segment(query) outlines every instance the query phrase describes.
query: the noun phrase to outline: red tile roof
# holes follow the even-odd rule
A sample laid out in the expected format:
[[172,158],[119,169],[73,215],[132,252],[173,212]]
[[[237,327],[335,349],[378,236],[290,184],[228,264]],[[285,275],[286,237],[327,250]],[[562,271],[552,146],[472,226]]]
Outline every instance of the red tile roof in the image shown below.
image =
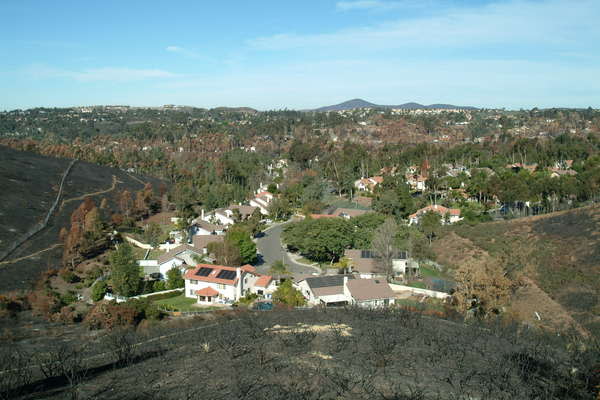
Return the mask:
[[[198,264],[196,267],[187,271],[184,276],[184,279],[191,280],[195,280],[205,282],[219,283],[221,284],[234,285],[237,281],[237,276],[232,279],[228,279],[216,278],[219,273],[224,270],[231,271],[235,271],[238,269],[234,267],[216,265],[206,264]],[[202,267],[213,269],[208,276],[203,276],[195,275]]]
[[254,273],[256,272],[256,268],[248,264],[247,264],[243,266],[242,265],[241,270],[245,272]]
[[336,215],[322,214],[310,214],[310,217],[314,219],[329,218],[337,218],[337,216]]
[[270,283],[272,279],[272,277],[268,275],[263,275],[255,282],[254,286],[258,287],[262,287],[267,288]]
[[220,293],[219,292],[211,287],[205,287],[205,288],[195,291],[195,294],[201,296],[212,296],[210,297],[216,296]]

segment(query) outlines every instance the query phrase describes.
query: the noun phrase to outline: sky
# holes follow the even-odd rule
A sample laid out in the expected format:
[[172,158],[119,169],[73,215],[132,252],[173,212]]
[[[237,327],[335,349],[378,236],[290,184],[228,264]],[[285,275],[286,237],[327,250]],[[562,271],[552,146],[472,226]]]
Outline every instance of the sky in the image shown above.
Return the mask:
[[55,1],[0,1],[0,110],[109,104],[148,106],[172,104],[202,107],[247,106],[259,109],[308,109],[358,98],[380,104],[400,104],[413,101],[424,104],[443,103],[505,109],[600,106],[600,0],[239,0],[157,1],[151,0]]

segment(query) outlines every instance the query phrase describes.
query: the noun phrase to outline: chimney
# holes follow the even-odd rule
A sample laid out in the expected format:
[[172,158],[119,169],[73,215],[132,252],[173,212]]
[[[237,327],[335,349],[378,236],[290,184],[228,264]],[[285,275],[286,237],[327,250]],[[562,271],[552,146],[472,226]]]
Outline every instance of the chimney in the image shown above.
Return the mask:
[[346,276],[344,276],[343,281],[343,286],[346,287],[348,282],[348,277]]
[[205,212],[203,208],[201,210],[201,219],[204,220]]
[[236,300],[239,300],[242,296],[242,287],[243,283],[241,273],[241,269],[240,267],[236,267],[236,276],[237,280],[236,291]]

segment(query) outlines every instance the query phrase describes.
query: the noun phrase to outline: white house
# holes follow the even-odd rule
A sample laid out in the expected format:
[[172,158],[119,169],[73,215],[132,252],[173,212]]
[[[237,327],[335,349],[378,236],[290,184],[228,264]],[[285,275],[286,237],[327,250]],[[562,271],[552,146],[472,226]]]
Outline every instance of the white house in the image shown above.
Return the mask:
[[270,204],[274,197],[274,195],[266,190],[261,192],[257,193],[255,197],[249,201],[250,206],[257,207],[260,209],[261,214],[265,215],[269,214],[268,208]]
[[395,304],[395,295],[388,283],[384,280],[374,279],[348,279],[348,277],[344,277],[344,285],[343,283],[344,294],[348,300],[348,304],[366,308],[375,308],[386,307]]
[[229,304],[238,300],[248,292],[251,286],[249,282],[255,272],[254,267],[247,265],[240,267],[234,267],[206,264],[198,264],[195,268],[188,270],[184,276],[185,282],[185,296],[191,298],[196,298],[198,303],[203,304]]
[[151,262],[154,260],[146,260],[138,261],[138,264],[144,268],[144,274],[160,273],[161,279],[166,279],[168,271],[177,266],[183,273],[188,266],[197,264],[196,263],[193,256],[202,256],[202,253],[191,246],[187,245],[181,245],[163,254],[154,262]]
[[[350,260],[350,272],[359,276],[360,278],[365,279],[381,277],[381,278],[385,277],[385,273],[377,265],[377,259],[376,254],[370,250],[346,249],[344,256]],[[403,276],[408,272],[416,272],[419,267],[417,263],[409,259],[406,251],[399,251],[392,257],[392,267],[395,276]]]
[[208,222],[212,224],[225,225],[232,225],[236,222],[235,219],[235,214],[236,214],[234,210],[238,210],[239,213],[242,220],[246,219],[259,207],[251,206],[237,205],[233,205],[226,208],[217,209],[209,213],[205,214],[202,212],[201,220]]
[[462,220],[461,213],[460,209],[447,208],[443,206],[437,205],[430,205],[417,211],[409,216],[409,225],[418,224],[422,216],[428,212],[434,212],[440,215],[442,224],[452,224]]
[[373,177],[363,178],[358,180],[354,182],[354,185],[358,190],[363,191],[367,191],[372,192],[377,185],[382,183],[383,181],[383,177],[379,176],[375,176]]
[[358,279],[353,275],[330,275],[328,276],[308,277],[298,282],[296,286],[306,298],[308,303],[312,305],[318,305],[333,306],[350,304],[368,308],[381,307],[388,306],[394,304],[395,295],[385,280],[381,279]]
[[250,292],[258,295],[268,299],[272,298],[272,294],[277,290],[277,282],[272,276],[268,275],[253,274],[254,277],[250,276],[249,278]]
[[405,176],[407,184],[411,187],[412,190],[415,190],[422,191],[426,190],[426,183],[427,179],[426,177],[419,174],[406,174]]
[[[348,299],[344,293],[344,275],[329,275],[323,276],[307,277],[299,281],[295,286],[302,294],[306,299],[308,304],[313,305],[326,305],[331,306],[348,304]],[[350,281],[355,277],[351,275],[347,277]]]
[[[226,227],[221,225],[213,224],[203,220],[200,218],[196,218],[198,219],[193,220],[191,230],[192,235],[222,235],[226,232]],[[203,213],[202,217],[205,215]]]

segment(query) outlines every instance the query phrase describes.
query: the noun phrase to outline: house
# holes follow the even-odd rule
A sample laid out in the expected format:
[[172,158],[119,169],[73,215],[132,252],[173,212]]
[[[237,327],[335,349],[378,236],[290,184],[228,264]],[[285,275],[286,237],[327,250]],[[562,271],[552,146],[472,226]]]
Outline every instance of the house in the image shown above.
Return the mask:
[[220,243],[224,241],[224,235],[194,235],[192,238],[194,248],[201,251],[203,255],[208,255],[208,245],[211,243]]
[[563,176],[574,176],[578,174],[575,170],[567,169],[565,170],[563,169],[549,168],[551,178],[557,178]]
[[358,180],[354,182],[354,185],[358,190],[363,191],[373,192],[374,188],[379,184],[380,184],[384,181],[382,176],[373,176],[375,177],[363,178]]
[[249,201],[250,206],[257,207],[260,209],[261,214],[265,215],[269,214],[268,208],[270,204],[274,197],[274,195],[268,191],[264,191],[256,194],[254,198]]
[[427,177],[424,176],[419,174],[408,174],[408,172],[405,176],[407,184],[411,187],[412,190],[421,191],[427,190],[426,189],[426,185]]
[[238,300],[242,297],[249,291],[250,287],[249,281],[255,272],[254,268],[248,265],[240,267],[234,267],[206,264],[199,264],[194,268],[190,269],[184,274],[185,284],[185,296],[189,298],[196,298],[199,304],[230,304]]
[[191,235],[221,235],[225,233],[226,227],[222,225],[212,224],[202,219],[202,217],[196,219],[192,221],[192,228]]
[[441,224],[452,224],[462,220],[461,215],[460,209],[447,208],[443,206],[439,205],[430,205],[426,207],[421,209],[420,209],[413,214],[409,215],[409,225],[418,224],[422,216],[428,212],[434,212],[438,214],[442,217]]
[[169,270],[175,267],[179,268],[183,272],[189,266],[196,264],[195,258],[203,256],[202,252],[193,247],[185,244],[177,247],[165,253],[158,257],[157,263],[157,267],[148,267],[144,266],[144,274],[156,273],[156,272],[160,273],[161,279],[166,279],[167,273]]
[[[350,260],[350,273],[356,274],[364,279],[379,277],[385,277],[385,274],[377,264],[377,258],[375,252],[369,250],[347,249],[346,248],[344,256]],[[395,276],[403,276],[410,272],[414,273],[419,269],[419,264],[409,259],[406,251],[398,251],[392,259],[392,267]]]
[[278,281],[269,275],[265,275],[255,274],[253,279],[250,280],[250,292],[258,295],[268,299],[272,299],[272,295],[277,289],[278,285]]
[[341,217],[347,219],[360,216],[368,213],[371,211],[365,210],[356,209],[342,208],[337,208],[330,214],[337,217]]
[[512,163],[514,164],[510,164],[506,165],[506,168],[510,169],[514,172],[518,172],[517,173],[523,169],[524,169],[530,172],[530,173],[534,173],[539,165],[537,163],[531,164],[530,165],[523,163]]
[[310,305],[323,305],[327,306],[354,305],[367,308],[382,307],[394,304],[394,300],[395,296],[389,285],[383,280],[377,279],[360,279],[356,278],[352,275],[330,275],[326,276],[308,277],[300,281],[297,285],[297,287],[305,297]]
[[313,305],[324,305],[331,306],[348,304],[348,300],[344,293],[344,277],[346,277],[350,280],[355,279],[353,275],[343,276],[345,275],[328,275],[326,276],[321,276],[307,277],[299,281],[296,285],[296,287],[306,299],[308,304]]
[[395,304],[395,295],[388,283],[384,280],[374,279],[349,279],[344,276],[344,294],[348,300],[348,304],[364,308],[375,308],[386,307]]
[[208,222],[212,224],[226,225],[232,225],[236,222],[236,215],[238,211],[242,221],[250,217],[258,207],[253,206],[237,205],[233,205],[226,208],[217,209],[209,213],[205,214],[202,211],[201,220]]
[[348,219],[366,214],[371,211],[366,210],[354,209],[342,208],[338,208],[333,211],[327,214],[310,214],[310,217],[314,219],[331,218],[343,218]]

